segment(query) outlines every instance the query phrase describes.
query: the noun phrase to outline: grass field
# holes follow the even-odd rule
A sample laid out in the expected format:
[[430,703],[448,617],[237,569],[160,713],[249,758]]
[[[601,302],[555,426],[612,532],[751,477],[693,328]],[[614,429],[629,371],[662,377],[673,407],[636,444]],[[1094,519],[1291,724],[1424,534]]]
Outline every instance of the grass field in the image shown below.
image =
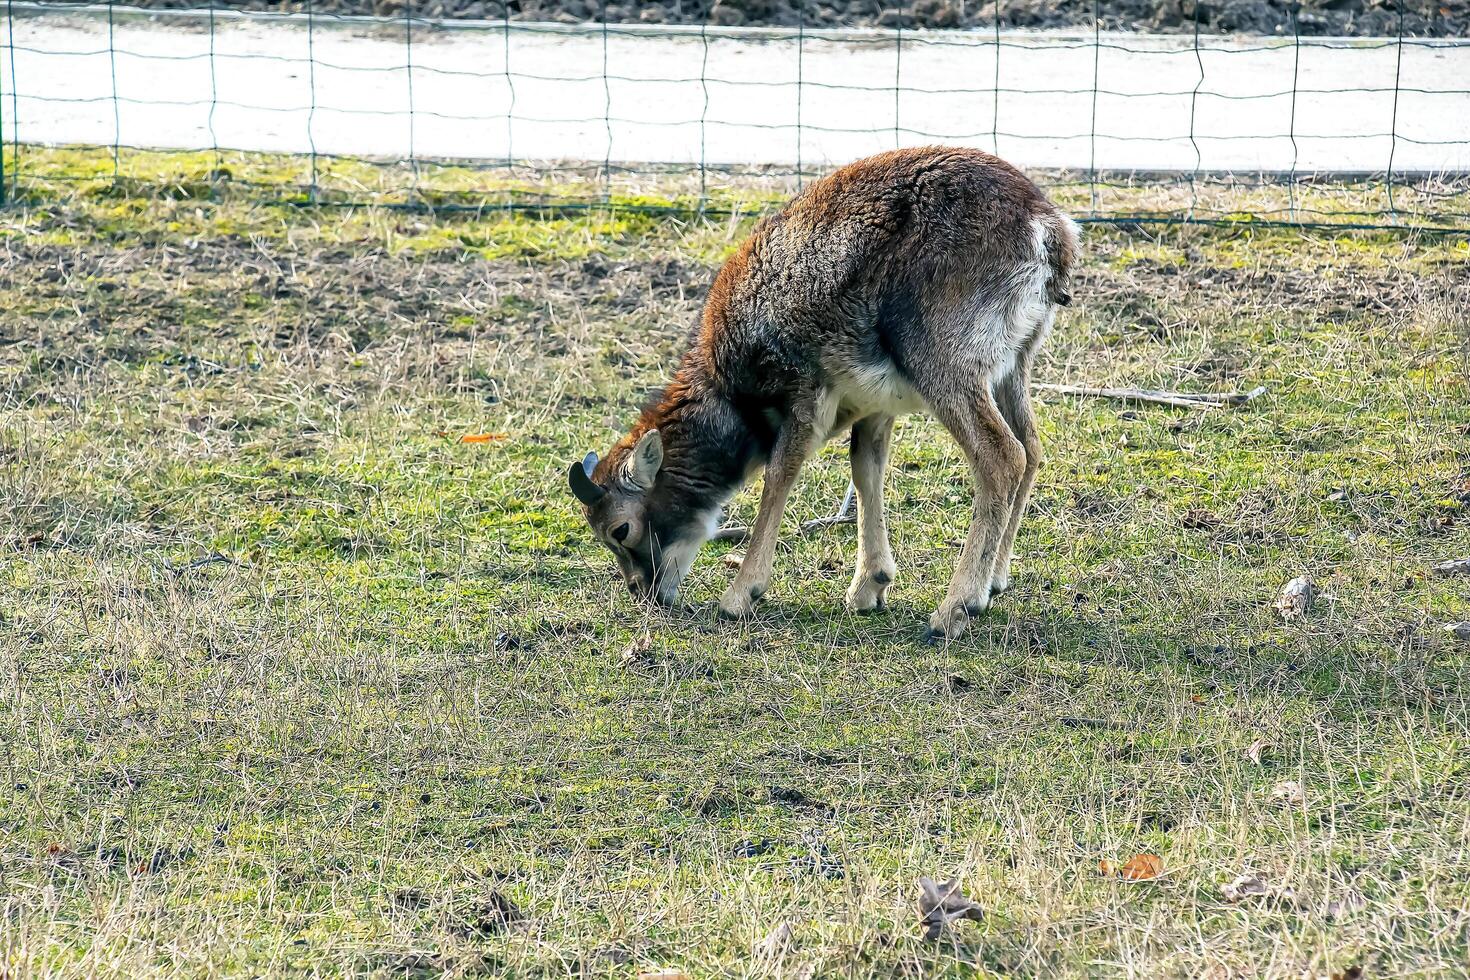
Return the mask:
[[[856,545],[850,526],[801,535],[795,524],[831,509],[847,484],[845,447],[835,443],[809,468],[793,505],[769,597],[749,624],[716,623],[711,606],[731,573],[711,544],[689,580],[687,614],[635,609],[564,486],[567,460],[609,446],[671,364],[715,268],[749,225],[608,213],[552,218],[301,209],[195,199],[145,174],[125,184],[36,190],[0,222],[0,977],[237,975],[624,976],[669,969],[693,976],[1462,976],[1470,971],[1470,650],[1442,628],[1470,616],[1470,578],[1434,576],[1433,565],[1470,554],[1470,249],[1464,239],[1233,229],[1088,230],[1085,270],[1039,368],[1041,381],[1208,390],[1268,387],[1244,408],[1204,412],[1047,396],[1039,411],[1048,458],[1017,546],[1017,587],[959,641],[934,648],[918,642],[964,536],[969,494],[960,453],[930,420],[901,422],[888,491],[899,575],[886,615],[856,618],[841,609]],[[986,914],[925,940],[916,907],[919,877],[956,878]],[[1284,623],[1272,607],[1284,582],[1306,572],[1321,592],[1305,619]],[[1134,882],[1099,866],[1157,854],[1163,874]],[[1227,884],[1248,873],[1270,894],[1232,900]],[[746,490],[731,516],[749,520],[756,493]],[[790,941],[752,947],[785,922]]]

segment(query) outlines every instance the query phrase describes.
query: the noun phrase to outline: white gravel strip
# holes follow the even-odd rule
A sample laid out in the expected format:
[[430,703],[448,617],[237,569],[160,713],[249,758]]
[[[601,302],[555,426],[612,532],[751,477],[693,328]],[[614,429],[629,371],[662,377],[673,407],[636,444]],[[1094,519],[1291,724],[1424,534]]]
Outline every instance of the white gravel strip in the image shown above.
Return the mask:
[[1004,32],[998,50],[991,32],[905,33],[897,51],[892,33],[809,32],[801,45],[786,31],[682,31],[513,24],[414,25],[409,46],[402,26],[319,18],[310,31],[304,18],[218,15],[213,38],[199,15],[117,13],[110,38],[105,10],[58,11],[16,2],[12,24],[0,24],[0,112],[7,141],[174,147],[396,156],[688,162],[831,165],[894,146],[946,142],[989,148],[1025,167],[1350,172],[1394,170],[1470,172],[1470,40],[1309,39],[1204,38],[1198,57],[1190,37],[1108,34],[1095,49],[1092,34]]

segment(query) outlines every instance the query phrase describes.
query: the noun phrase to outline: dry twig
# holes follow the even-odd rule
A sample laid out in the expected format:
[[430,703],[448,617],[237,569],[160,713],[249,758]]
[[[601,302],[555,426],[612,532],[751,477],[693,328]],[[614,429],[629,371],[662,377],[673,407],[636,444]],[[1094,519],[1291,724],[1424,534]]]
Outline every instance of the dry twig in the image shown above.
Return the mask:
[[1254,399],[1267,391],[1266,386],[1259,386],[1246,392],[1214,393],[1199,394],[1129,388],[1114,388],[1079,386],[1059,384],[1036,384],[1035,389],[1058,394],[1113,399],[1131,402],[1139,402],[1200,409],[1239,406]]

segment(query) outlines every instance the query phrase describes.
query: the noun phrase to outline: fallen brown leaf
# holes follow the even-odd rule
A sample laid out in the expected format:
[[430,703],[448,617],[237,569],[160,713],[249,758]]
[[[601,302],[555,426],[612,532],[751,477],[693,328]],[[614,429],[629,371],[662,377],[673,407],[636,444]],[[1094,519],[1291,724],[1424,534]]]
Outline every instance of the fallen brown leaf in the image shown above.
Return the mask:
[[1130,858],[1120,869],[1121,876],[1126,880],[1133,881],[1151,880],[1160,876],[1163,872],[1163,862],[1159,856],[1149,853],[1139,853]]
[[1263,754],[1268,747],[1268,743],[1263,740],[1258,738],[1252,742],[1250,746],[1245,750],[1245,758],[1255,765],[1261,765]]
[[983,920],[983,911],[980,905],[967,898],[960,889],[958,878],[942,883],[936,883],[932,878],[922,877],[918,881],[921,891],[918,904],[925,938],[932,941],[938,938],[950,924],[960,919]]
[[628,667],[647,662],[652,658],[653,645],[651,635],[646,633],[625,647],[620,656],[620,666]]
[[495,442],[502,441],[508,438],[507,434],[503,433],[478,433],[462,435],[459,440],[462,443],[470,443],[470,444]]
[[722,557],[722,563],[731,568],[738,570],[743,562],[745,557],[744,553],[736,551],[731,551]]
[[1119,872],[1119,867],[1116,862],[1109,859],[1101,859],[1098,864],[1098,869],[1100,873],[1106,876],[1116,876]]

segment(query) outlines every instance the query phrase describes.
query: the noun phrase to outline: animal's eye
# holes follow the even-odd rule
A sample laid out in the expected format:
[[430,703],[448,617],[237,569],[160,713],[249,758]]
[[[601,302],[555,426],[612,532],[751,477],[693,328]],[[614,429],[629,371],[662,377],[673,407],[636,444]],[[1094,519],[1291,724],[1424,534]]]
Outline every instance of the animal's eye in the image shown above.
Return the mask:
[[625,522],[612,531],[612,536],[614,540],[621,542],[625,540],[629,534],[630,528],[629,523]]

